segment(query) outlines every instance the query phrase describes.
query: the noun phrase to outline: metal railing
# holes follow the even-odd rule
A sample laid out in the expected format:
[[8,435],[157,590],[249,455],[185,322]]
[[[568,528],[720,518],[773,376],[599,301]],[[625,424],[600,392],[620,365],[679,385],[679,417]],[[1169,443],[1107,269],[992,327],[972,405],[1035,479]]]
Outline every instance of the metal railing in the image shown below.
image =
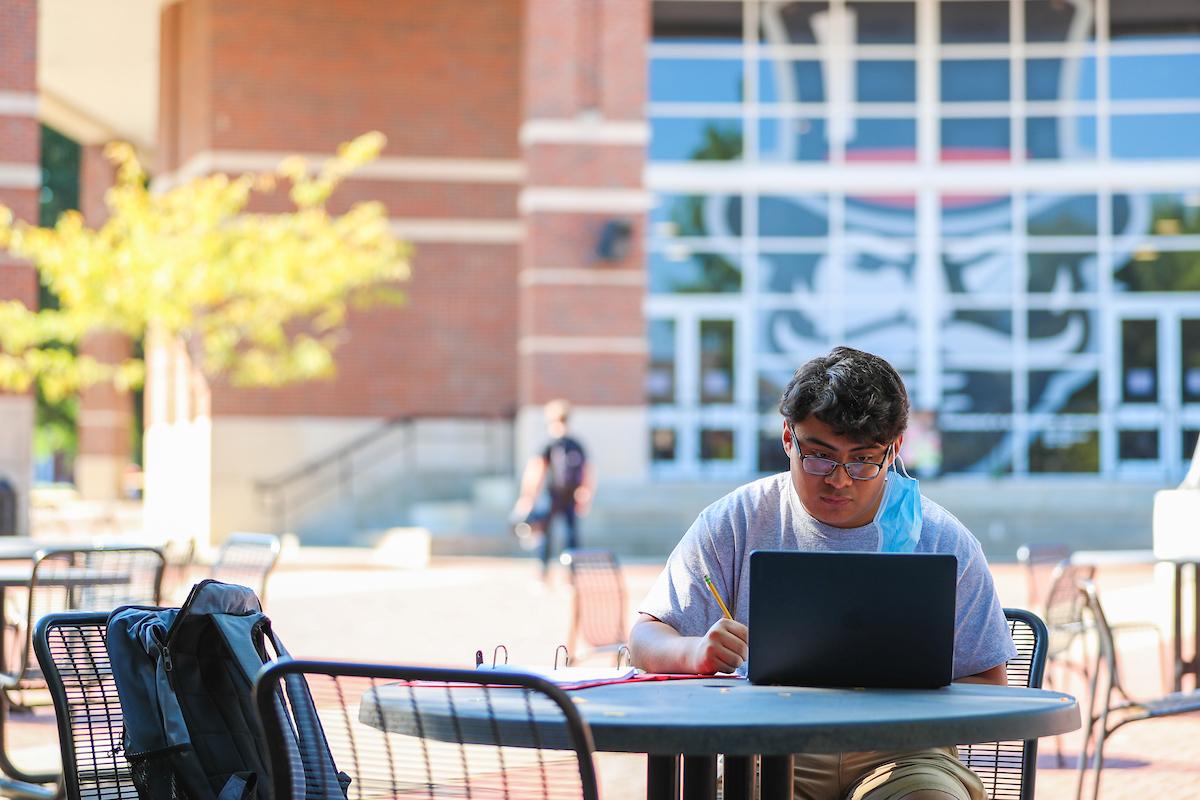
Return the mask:
[[[345,504],[353,502],[362,490],[366,477],[390,463],[398,474],[416,475],[421,468],[418,450],[419,438],[418,425],[431,419],[400,415],[388,419],[370,430],[296,467],[269,478],[255,481],[254,488],[259,506],[268,513],[274,533],[280,534],[288,531],[305,510],[327,501],[336,493]],[[508,473],[513,465],[512,435],[514,415],[474,416],[460,420],[465,425],[480,423],[483,431],[477,449],[483,456],[483,462],[476,470],[456,464],[455,469],[466,477]],[[498,423],[508,423],[507,432],[503,431]],[[496,441],[508,436],[507,443]],[[438,422],[448,420],[439,416]]]

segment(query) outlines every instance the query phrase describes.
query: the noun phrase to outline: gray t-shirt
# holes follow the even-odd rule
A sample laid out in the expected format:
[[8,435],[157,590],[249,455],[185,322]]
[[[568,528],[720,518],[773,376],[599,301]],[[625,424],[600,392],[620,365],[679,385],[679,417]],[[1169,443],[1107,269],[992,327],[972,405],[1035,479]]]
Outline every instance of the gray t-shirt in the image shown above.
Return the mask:
[[[838,528],[819,522],[806,512],[786,472],[744,485],[704,509],[673,551],[664,570],[637,610],[663,621],[684,636],[702,636],[723,614],[702,579],[708,573],[736,620],[748,625],[749,591],[749,555],[755,549],[822,551],[879,551],[881,534],[874,523],[851,529]],[[957,678],[976,674],[1015,658],[1016,652],[981,546],[964,525],[942,507],[922,495],[922,531],[915,553],[953,553],[958,562],[953,676]]]

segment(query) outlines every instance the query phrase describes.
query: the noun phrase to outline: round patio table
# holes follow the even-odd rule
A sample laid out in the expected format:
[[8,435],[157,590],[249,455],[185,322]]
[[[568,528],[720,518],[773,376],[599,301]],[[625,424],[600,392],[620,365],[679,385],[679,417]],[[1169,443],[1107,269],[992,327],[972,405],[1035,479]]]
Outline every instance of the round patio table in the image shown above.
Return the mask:
[[[792,754],[894,749],[1028,739],[1065,733],[1079,727],[1079,711],[1074,697],[1050,691],[975,684],[956,684],[936,690],[831,689],[752,685],[740,679],[693,679],[609,684],[568,692],[589,725],[597,751],[649,754],[647,796],[653,799],[679,797],[679,758],[683,758],[683,797],[713,797],[716,754],[726,755],[727,797],[742,795],[728,786],[730,768],[752,776],[752,756],[762,756],[762,797],[791,797]],[[491,703],[485,703],[481,689],[455,689],[453,714],[443,691],[431,690],[419,701],[423,735],[452,742],[463,727],[455,725],[454,717],[484,720],[491,714],[502,731],[510,723],[516,736],[528,730],[523,695],[515,691],[508,709],[502,691],[491,691]],[[389,731],[414,735],[419,731],[409,698],[410,687],[380,686],[362,699],[361,721]]]

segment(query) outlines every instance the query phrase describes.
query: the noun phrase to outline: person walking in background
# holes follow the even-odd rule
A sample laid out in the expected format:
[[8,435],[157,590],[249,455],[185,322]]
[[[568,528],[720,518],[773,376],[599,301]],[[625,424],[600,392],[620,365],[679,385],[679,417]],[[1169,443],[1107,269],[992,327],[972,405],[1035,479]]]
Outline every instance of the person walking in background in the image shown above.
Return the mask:
[[561,516],[566,530],[565,546],[569,549],[578,548],[578,518],[587,514],[592,500],[595,482],[593,469],[582,445],[568,434],[568,424],[570,405],[566,400],[556,399],[547,403],[544,410],[547,429],[550,439],[540,453],[530,458],[522,479],[520,496],[515,507],[516,515],[527,516],[533,510],[540,490],[545,487],[548,512],[544,522],[541,558],[543,581],[548,578],[550,562],[554,551],[553,533],[555,519]]

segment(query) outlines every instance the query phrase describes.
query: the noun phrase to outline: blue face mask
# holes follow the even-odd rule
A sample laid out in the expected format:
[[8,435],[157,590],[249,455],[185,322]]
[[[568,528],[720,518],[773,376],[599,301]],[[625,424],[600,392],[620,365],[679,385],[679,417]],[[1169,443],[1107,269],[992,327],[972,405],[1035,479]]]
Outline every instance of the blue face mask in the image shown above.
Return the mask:
[[884,473],[886,483],[882,499],[874,520],[881,533],[881,552],[896,553],[910,553],[914,551],[921,535],[922,523],[921,498],[917,481],[908,476],[898,455],[891,470]]

